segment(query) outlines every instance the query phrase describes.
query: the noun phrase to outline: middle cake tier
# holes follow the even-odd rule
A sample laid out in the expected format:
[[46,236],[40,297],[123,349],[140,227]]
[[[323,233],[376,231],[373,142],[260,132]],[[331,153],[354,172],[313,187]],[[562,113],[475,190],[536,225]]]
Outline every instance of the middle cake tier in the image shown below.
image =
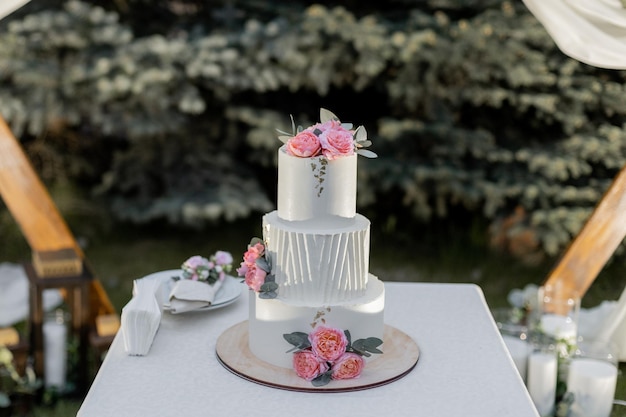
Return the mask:
[[303,222],[294,222],[282,220],[275,211],[263,216],[263,236],[271,262],[272,272],[279,287],[278,292],[280,298],[304,305],[326,305],[351,299],[363,295],[367,287],[369,260],[370,221],[360,214],[350,219],[332,217]]

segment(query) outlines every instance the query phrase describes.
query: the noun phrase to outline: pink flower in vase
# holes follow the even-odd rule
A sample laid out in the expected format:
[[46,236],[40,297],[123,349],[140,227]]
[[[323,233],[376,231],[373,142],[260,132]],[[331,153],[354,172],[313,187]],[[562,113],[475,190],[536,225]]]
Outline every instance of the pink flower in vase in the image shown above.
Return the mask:
[[342,330],[323,326],[318,326],[314,331],[309,334],[308,338],[313,351],[317,356],[326,361],[334,361],[340,357],[345,353],[348,343],[347,337]]
[[365,361],[362,356],[351,352],[346,352],[341,357],[336,360],[331,369],[333,379],[351,379],[359,377],[365,365]]
[[309,382],[325,372],[327,372],[329,368],[327,363],[310,350],[304,350],[293,354],[293,368],[297,375]]
[[312,131],[306,130],[299,133],[288,141],[286,145],[286,151],[289,155],[305,158],[319,155],[321,150],[321,146],[319,138]]

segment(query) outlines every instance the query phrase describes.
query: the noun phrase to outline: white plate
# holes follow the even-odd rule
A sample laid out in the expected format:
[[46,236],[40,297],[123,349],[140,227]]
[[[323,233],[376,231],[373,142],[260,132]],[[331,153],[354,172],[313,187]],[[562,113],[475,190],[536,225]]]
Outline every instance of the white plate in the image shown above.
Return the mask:
[[[193,311],[208,311],[224,307],[236,301],[243,291],[244,285],[241,283],[242,279],[230,276],[227,276],[217,293],[213,303],[209,306],[198,309]],[[174,283],[173,277],[178,277],[182,275],[182,269],[169,270],[157,272],[144,277],[143,279],[154,279],[162,281],[160,299],[164,310],[169,310],[169,302],[168,298]]]

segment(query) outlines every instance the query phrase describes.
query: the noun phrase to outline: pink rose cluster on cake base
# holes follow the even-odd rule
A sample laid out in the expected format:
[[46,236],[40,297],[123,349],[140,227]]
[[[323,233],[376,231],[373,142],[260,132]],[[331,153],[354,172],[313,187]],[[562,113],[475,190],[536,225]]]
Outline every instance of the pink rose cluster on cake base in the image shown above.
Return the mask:
[[[354,130],[350,124],[342,124],[334,114],[322,108],[320,115],[321,122],[306,129],[300,129],[280,138],[286,143],[278,151],[278,183],[277,210],[263,216],[263,238],[253,240],[238,271],[254,292],[250,297],[248,328],[249,348],[256,357],[275,366],[290,368],[321,386],[331,380],[358,377],[367,361],[374,357],[371,353],[383,353],[375,347],[383,343],[385,294],[384,284],[369,272],[370,221],[356,212],[357,170],[357,154],[375,158],[375,153],[362,149],[370,145],[365,129],[361,126]],[[320,328],[329,328],[346,335],[347,341],[339,357],[328,360],[316,356],[315,333]],[[293,344],[294,333],[302,343]]]

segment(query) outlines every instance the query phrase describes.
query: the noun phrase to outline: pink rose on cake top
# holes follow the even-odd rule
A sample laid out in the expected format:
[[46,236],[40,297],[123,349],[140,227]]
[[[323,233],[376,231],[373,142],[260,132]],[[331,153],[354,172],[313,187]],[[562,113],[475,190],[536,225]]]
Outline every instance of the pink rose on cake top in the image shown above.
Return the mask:
[[352,155],[356,153],[374,159],[377,155],[373,152],[363,149],[371,145],[371,141],[367,140],[367,131],[362,125],[352,131],[352,123],[342,123],[336,115],[323,107],[320,111],[320,122],[304,129],[300,125],[296,128],[292,117],[292,134],[278,130],[282,134],[278,137],[286,146],[286,152],[292,156],[307,158],[323,155],[329,160]]
[[229,252],[221,251],[217,251],[208,258],[197,255],[188,258],[181,266],[182,272],[181,277],[172,277],[176,282],[170,292],[169,297],[170,311],[175,314],[191,311],[210,306],[215,298],[215,296],[221,287],[227,275],[232,269],[233,258]]
[[306,131],[301,132],[289,140],[286,145],[286,152],[290,155],[298,157],[310,157],[319,155],[321,151],[321,144],[317,135],[307,129]]

